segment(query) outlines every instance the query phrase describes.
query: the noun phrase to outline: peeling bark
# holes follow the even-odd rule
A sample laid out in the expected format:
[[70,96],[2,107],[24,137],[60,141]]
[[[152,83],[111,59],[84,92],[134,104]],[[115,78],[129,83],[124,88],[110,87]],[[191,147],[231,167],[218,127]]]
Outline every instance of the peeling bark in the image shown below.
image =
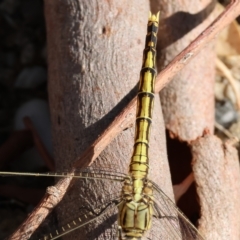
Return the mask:
[[240,176],[239,161],[237,151],[233,146],[228,143],[223,144],[220,139],[208,133],[204,136],[191,143],[193,158],[193,167],[201,208],[201,218],[199,222],[199,229],[203,234],[207,240],[217,239],[226,240],[235,239],[240,239],[240,223],[239,219],[240,213]]

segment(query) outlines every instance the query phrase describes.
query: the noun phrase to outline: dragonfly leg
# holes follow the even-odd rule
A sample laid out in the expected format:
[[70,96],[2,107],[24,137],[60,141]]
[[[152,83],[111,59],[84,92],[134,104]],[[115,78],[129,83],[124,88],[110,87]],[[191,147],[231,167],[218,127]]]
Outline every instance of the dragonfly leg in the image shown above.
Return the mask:
[[122,228],[121,226],[118,226],[118,236],[117,240],[124,240],[127,238],[123,237],[123,233]]

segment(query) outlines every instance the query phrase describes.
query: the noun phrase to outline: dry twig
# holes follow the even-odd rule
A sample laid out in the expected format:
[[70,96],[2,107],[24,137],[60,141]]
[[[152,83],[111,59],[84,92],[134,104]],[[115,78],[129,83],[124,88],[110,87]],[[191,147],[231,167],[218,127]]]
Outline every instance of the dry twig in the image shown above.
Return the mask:
[[174,194],[176,203],[181,197],[182,197],[189,188],[193,182],[194,180],[194,178],[193,173],[190,173],[181,183],[173,186]]
[[231,71],[230,71],[224,63],[218,58],[216,60],[216,64],[217,68],[221,71],[229,82],[232,87],[234,93],[236,98],[236,105],[239,112],[240,109],[240,95],[238,87],[237,88],[235,81],[236,83],[236,81],[232,75]]
[[229,138],[235,138],[235,137],[230,131],[226,129],[220,124],[216,122],[215,123],[215,128],[222,132]]

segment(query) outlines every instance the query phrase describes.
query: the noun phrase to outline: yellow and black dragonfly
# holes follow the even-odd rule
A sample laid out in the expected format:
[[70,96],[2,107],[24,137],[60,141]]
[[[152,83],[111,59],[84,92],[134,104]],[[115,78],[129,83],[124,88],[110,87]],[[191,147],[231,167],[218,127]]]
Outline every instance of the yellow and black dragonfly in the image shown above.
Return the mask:
[[[47,240],[60,238],[65,236],[68,239],[67,235],[78,229],[86,228],[95,222],[101,222],[103,226],[95,230],[103,233],[104,239],[135,240],[149,239],[154,240],[167,239],[172,240],[185,239],[183,240],[204,239],[198,231],[175,205],[154,182],[148,179],[149,165],[149,158],[148,154],[150,129],[152,120],[152,112],[154,101],[154,89],[156,73],[155,66],[157,35],[159,20],[159,13],[155,14],[150,13],[148,22],[145,49],[143,55],[143,62],[140,74],[139,91],[138,89],[135,135],[135,141],[128,174],[118,173],[114,170],[93,168],[89,167],[68,175],[68,173],[54,173],[38,174],[38,176],[68,177],[73,177],[82,180],[81,187],[81,196],[82,200],[88,194],[89,185],[95,184],[99,187],[102,187],[103,197],[100,199],[95,199],[94,194],[78,207],[78,216],[72,220],[63,225],[56,230],[51,232],[46,231],[46,234],[40,238],[35,234],[29,239],[43,239]],[[104,221],[112,222],[115,227],[115,231],[108,232],[104,230]],[[19,173],[4,172],[0,172],[0,176],[9,175],[19,175]],[[110,187],[104,188],[104,181],[111,181]],[[36,173],[21,173],[21,175],[28,176],[36,176]],[[43,225],[50,225],[51,229],[51,223],[46,219]],[[90,231],[85,239],[92,239]],[[69,211],[69,218],[73,217],[73,213]]]

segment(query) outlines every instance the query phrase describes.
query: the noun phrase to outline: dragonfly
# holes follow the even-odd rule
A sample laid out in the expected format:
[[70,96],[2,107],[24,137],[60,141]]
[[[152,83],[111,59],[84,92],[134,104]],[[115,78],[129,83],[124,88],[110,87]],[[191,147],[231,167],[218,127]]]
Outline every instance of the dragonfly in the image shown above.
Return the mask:
[[[174,202],[161,190],[159,186],[148,178],[149,168],[149,154],[148,156],[150,129],[151,125],[154,100],[154,89],[156,74],[155,65],[157,36],[160,13],[154,14],[150,12],[147,27],[147,32],[144,51],[137,98],[137,107],[135,129],[135,135],[133,153],[130,161],[128,174],[121,173],[107,168],[103,169],[88,167],[73,173],[54,173],[38,174],[38,176],[67,177],[77,178],[81,181],[81,187],[82,191],[79,197],[85,200],[84,204],[79,205],[78,209],[79,213],[78,217],[68,223],[49,233],[47,229],[45,234],[42,238],[38,238],[34,233],[30,239],[36,240],[38,239],[47,240],[58,239],[67,235],[78,229],[87,228],[92,224],[99,222],[103,222],[103,227],[97,230],[103,231],[105,221],[112,221],[115,231],[104,233],[104,239],[125,240],[144,240],[142,239],[157,240],[163,239],[176,240],[180,239],[189,240],[203,240],[204,238],[201,234],[176,206]],[[102,187],[103,197],[97,200],[93,197],[86,200],[87,190],[91,184],[97,184],[97,186]],[[19,173],[9,172],[0,172],[1,176],[19,175]],[[106,189],[103,187],[105,181],[111,181],[110,187]],[[36,173],[20,173],[24,176],[36,176]],[[87,235],[87,239],[92,239],[91,235]],[[47,218],[44,225],[49,225]],[[68,218],[72,217],[72,213],[70,213]],[[117,219],[117,223],[113,223]]]

